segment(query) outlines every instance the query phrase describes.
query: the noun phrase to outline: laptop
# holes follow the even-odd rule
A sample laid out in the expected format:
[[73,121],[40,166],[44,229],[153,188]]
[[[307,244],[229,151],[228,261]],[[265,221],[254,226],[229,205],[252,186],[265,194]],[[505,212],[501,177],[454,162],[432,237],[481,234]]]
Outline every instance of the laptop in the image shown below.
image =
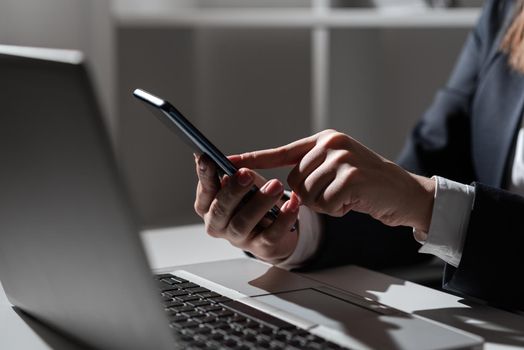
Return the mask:
[[[481,347],[482,338],[389,307],[376,302],[249,258],[190,265],[162,272],[150,270],[139,236],[139,227],[130,200],[120,178],[107,133],[81,53],[73,51],[6,46],[0,46],[0,215],[0,279],[11,303],[51,327],[87,346],[102,349],[342,349],[464,349]],[[174,254],[185,247],[173,247]]]

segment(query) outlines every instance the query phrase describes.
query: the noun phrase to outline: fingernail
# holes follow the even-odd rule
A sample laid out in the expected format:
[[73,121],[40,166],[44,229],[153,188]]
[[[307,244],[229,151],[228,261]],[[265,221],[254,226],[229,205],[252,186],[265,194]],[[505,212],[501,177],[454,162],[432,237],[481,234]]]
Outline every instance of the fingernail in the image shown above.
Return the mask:
[[268,182],[260,189],[261,192],[267,195],[271,196],[275,196],[280,195],[283,191],[283,186],[281,182],[275,179]]
[[228,175],[224,175],[221,180],[221,187],[224,187],[228,185],[230,181],[230,177]]
[[236,177],[237,181],[241,186],[246,187],[252,183],[253,177],[247,170],[241,169],[237,172]]
[[293,213],[296,213],[298,211],[300,204],[297,200],[290,199],[289,202],[288,210]]
[[302,203],[302,201],[300,197],[294,192],[292,192],[292,196],[291,194],[290,198],[295,198],[296,202],[297,202],[297,206],[300,206]]
[[207,170],[207,166],[203,160],[199,157],[197,161],[198,163],[199,170],[202,172],[205,172]]
[[291,205],[290,203],[290,208],[292,212],[296,212],[299,208],[301,204],[301,201],[298,195],[294,192],[292,192],[290,199]]

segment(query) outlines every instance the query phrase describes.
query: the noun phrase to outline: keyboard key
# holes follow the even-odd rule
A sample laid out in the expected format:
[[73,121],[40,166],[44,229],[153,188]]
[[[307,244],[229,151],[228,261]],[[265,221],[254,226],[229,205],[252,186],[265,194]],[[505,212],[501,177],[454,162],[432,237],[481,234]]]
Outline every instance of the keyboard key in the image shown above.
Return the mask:
[[224,335],[220,333],[216,332],[213,332],[209,337],[209,339],[219,342],[220,342],[224,339]]
[[302,348],[298,348],[294,346],[288,345],[286,346],[286,350],[303,350]]
[[285,336],[289,339],[291,339],[295,334],[295,329],[284,329],[279,331],[278,330],[278,334],[281,334]]
[[189,342],[193,340],[193,336],[189,335],[184,335],[180,334],[179,336],[178,334],[178,339],[185,342]]
[[197,322],[193,321],[184,321],[180,322],[173,322],[170,324],[178,328],[184,329],[198,327],[199,324]]
[[270,343],[271,349],[283,349],[287,346],[286,345],[284,342],[276,340],[271,340]]
[[258,330],[259,333],[263,334],[268,335],[273,333],[273,329],[272,329],[269,327],[264,325],[260,325],[260,328]]
[[185,329],[178,329],[178,333],[184,335],[188,335],[192,337],[194,336],[195,332],[194,333],[194,328],[189,328]]
[[191,347],[202,348],[206,348],[206,343],[202,341],[193,340],[187,344]]
[[192,338],[196,341],[200,341],[205,342],[207,341],[207,337],[206,336],[202,334],[197,334],[199,333],[195,332],[195,336]]
[[190,282],[184,282],[186,283],[181,283],[176,285],[176,287],[180,289],[184,289],[200,287],[200,286],[194,283]]
[[229,310],[225,309],[221,309],[221,310],[210,311],[209,314],[210,315],[218,317],[226,317],[234,314],[233,313],[233,312]]
[[209,323],[214,322],[216,321],[216,317],[212,316],[205,316],[205,317],[197,319],[196,321],[200,323]]
[[230,325],[228,323],[224,322],[216,322],[214,323],[209,323],[209,326],[216,330],[220,329],[223,330],[227,330],[231,329]]
[[243,304],[237,301],[232,301],[227,303],[221,304],[226,308],[230,309],[234,312],[245,315],[249,317],[257,320],[271,327],[279,329],[285,329],[296,328],[295,326],[289,323],[270,315],[245,304]]
[[241,329],[243,330],[245,329],[244,325],[246,324],[242,323],[239,323],[228,321],[228,325],[229,324],[231,328],[237,329]]
[[204,335],[211,334],[212,330],[212,329],[206,326],[200,325],[199,327],[195,329],[195,333]]
[[180,283],[185,283],[189,282],[189,281],[183,278],[176,276],[172,274],[169,274],[162,278],[166,278],[175,280],[179,282]]
[[195,307],[209,305],[211,304],[211,302],[206,300],[190,300],[192,301],[187,301],[187,305],[189,305]]
[[182,290],[170,290],[163,293],[164,295],[173,297],[187,295],[189,294],[189,292]]
[[256,335],[254,334],[246,333],[248,334],[244,333],[243,339],[250,342],[256,342],[257,338],[256,340]]
[[220,297],[221,295],[215,292],[209,291],[207,292],[197,292],[198,295],[203,298],[207,298]]
[[174,312],[179,313],[183,312],[190,311],[194,310],[194,307],[186,305],[184,305],[182,306],[169,308],[171,309],[168,309]]
[[198,307],[198,309],[203,311],[208,312],[217,310],[221,310],[222,308],[221,306],[215,305],[211,304],[213,305],[207,305]]
[[299,348],[304,347],[304,346],[306,343],[305,339],[301,338],[292,338],[288,343],[289,345],[294,346]]
[[245,328],[242,326],[240,328],[246,337],[248,334],[251,335],[256,336],[260,334],[261,333],[257,330]]
[[164,283],[165,282],[160,282],[158,286],[161,292],[164,293],[168,291],[174,290],[178,290],[178,288],[176,286]]
[[181,314],[177,314],[175,315],[169,317],[171,323],[179,323],[188,320],[189,318],[188,316]]
[[194,310],[192,311],[188,311],[181,313],[189,318],[203,317],[207,315],[201,313],[201,312]]
[[260,327],[260,323],[250,320],[244,325],[245,328],[252,329],[256,331],[258,331]]
[[167,284],[173,285],[177,284],[182,283],[182,282],[174,278],[170,278],[172,277],[168,278],[165,278],[161,279],[161,281]]
[[261,340],[257,341],[256,345],[261,348],[270,348],[270,344],[269,341],[265,340]]
[[231,348],[234,347],[235,347],[239,344],[238,343],[235,339],[229,338],[228,338],[223,342],[223,346],[224,345]]
[[193,294],[205,293],[210,292],[209,290],[203,287],[197,287],[193,288],[187,288],[185,289]]
[[234,348],[234,350],[249,350],[252,348],[247,345],[241,344]]
[[232,322],[236,322],[241,323],[248,321],[247,320],[245,317],[237,314],[235,314],[231,319]]
[[157,281],[157,285],[160,290],[172,288],[173,286],[171,284],[167,283],[162,280],[158,280],[160,281]]
[[199,300],[201,299],[197,296],[195,295],[181,295],[183,296],[179,296],[175,297],[175,300],[177,300],[181,302],[183,302],[195,300]]
[[259,341],[265,341],[269,342],[273,339],[272,338],[266,335],[262,335],[260,334],[256,336],[258,342]]
[[230,337],[231,336],[239,339],[243,339],[244,338],[244,334],[241,330],[237,329],[233,329],[228,332]]
[[280,332],[278,332],[278,333],[274,335],[274,339],[277,339],[275,340],[286,342],[288,340],[288,336],[287,335]]
[[172,301],[168,302],[165,302],[164,305],[165,308],[180,307],[184,305],[184,304],[178,301]]
[[233,300],[224,296],[220,296],[218,297],[209,298],[207,299],[211,300],[216,303],[222,303],[231,301]]

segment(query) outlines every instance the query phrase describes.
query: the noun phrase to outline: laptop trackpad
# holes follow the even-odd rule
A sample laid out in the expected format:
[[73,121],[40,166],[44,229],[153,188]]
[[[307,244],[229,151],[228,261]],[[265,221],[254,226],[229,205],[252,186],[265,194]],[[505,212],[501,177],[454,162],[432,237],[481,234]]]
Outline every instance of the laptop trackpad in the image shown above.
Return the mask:
[[312,328],[311,332],[351,348],[368,349],[416,349],[418,348],[398,341],[394,335],[399,326],[390,320],[398,317],[385,316],[380,313],[372,311],[364,307],[338,297],[326,292],[312,289],[293,291],[252,298],[295,315],[318,326]]
[[314,289],[303,289],[303,290],[260,296],[252,298],[297,316],[314,324],[318,324],[345,331],[350,324],[352,330],[355,331],[355,327],[359,328],[364,327],[370,327],[369,323],[377,322],[380,314],[348,301]]
[[311,328],[311,332],[329,338],[327,334],[337,334],[332,340],[338,339],[341,343],[360,348],[397,349],[450,348],[467,347],[473,344],[479,344],[479,339],[471,338],[448,328],[441,327],[429,322],[423,321],[410,315],[369,300],[326,287],[319,287],[254,297],[253,299],[299,317],[312,325],[319,325]]

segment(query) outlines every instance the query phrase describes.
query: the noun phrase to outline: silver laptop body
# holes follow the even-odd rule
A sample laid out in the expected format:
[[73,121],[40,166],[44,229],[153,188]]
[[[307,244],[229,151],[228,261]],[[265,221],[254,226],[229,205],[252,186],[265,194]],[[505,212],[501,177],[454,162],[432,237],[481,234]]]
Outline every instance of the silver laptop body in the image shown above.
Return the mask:
[[[117,171],[107,134],[80,53],[72,51],[0,46],[0,279],[10,301],[16,306],[50,326],[92,347],[104,349],[171,349],[180,347],[181,342],[173,333],[161,302],[158,288],[145,257],[133,211]],[[175,269],[175,274],[232,299],[239,305],[249,305],[251,309],[260,310],[336,343],[351,348],[426,349],[463,349],[480,347],[482,340],[478,337],[398,311],[372,301],[248,258],[219,262],[190,265]],[[184,247],[173,247],[174,254]]]

